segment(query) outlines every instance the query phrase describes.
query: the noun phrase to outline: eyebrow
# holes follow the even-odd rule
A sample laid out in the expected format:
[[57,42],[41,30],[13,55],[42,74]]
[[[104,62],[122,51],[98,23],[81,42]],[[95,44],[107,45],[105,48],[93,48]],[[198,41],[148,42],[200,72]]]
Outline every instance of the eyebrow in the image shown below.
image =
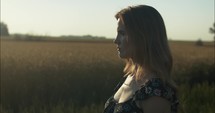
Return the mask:
[[117,30],[120,31],[124,31],[126,30],[122,27],[119,27],[118,25]]
[[125,28],[124,30],[123,28],[118,26],[117,29],[117,31],[121,31],[125,32]]
[[125,30],[119,29],[116,31],[121,32],[125,32]]

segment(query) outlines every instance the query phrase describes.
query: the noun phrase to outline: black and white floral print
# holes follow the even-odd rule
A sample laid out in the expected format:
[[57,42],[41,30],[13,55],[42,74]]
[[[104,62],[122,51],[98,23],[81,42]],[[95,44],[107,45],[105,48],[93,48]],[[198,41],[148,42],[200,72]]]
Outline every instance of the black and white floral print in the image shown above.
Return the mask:
[[[143,101],[148,98],[154,96],[158,96],[166,99],[171,102],[171,113],[177,113],[177,107],[179,103],[177,98],[176,96],[176,92],[174,89],[167,85],[164,85],[161,79],[159,78],[154,78],[150,80],[145,84],[145,85],[141,87],[141,89],[136,91],[132,98],[127,101],[123,103],[118,103],[114,100],[113,96],[107,100],[104,111],[103,113],[144,113],[142,112],[144,111],[137,107],[136,102],[137,101]],[[117,89],[121,86],[119,85],[118,85],[116,89]]]

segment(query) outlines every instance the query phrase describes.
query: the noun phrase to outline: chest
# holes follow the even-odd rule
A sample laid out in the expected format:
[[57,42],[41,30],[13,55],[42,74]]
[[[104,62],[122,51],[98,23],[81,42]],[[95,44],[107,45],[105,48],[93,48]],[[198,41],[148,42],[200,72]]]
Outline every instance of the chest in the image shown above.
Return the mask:
[[139,88],[138,87],[138,86],[135,81],[133,76],[128,76],[122,85],[114,95],[114,100],[118,102],[118,103],[122,103],[127,101],[128,100],[132,98],[132,97]]

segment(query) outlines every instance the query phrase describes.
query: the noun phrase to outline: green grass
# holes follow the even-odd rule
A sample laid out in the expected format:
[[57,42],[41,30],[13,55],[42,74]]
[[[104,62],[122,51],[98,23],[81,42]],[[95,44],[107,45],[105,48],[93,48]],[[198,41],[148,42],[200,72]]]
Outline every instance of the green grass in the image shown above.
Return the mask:
[[208,82],[205,82],[201,84],[197,84],[192,87],[192,88],[188,85],[181,85],[179,90],[180,92],[181,112],[183,111],[185,113],[214,113],[215,109],[214,107],[215,101],[215,96],[214,98],[215,92],[215,85],[213,84],[209,85]]

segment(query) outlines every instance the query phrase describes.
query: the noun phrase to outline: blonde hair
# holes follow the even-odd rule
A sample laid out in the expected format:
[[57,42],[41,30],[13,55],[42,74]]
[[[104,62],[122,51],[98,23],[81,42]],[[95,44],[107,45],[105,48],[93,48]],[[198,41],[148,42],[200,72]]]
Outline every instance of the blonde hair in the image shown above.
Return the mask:
[[163,81],[163,82],[172,84],[172,86],[174,86],[170,76],[171,75],[172,65],[172,56],[169,48],[166,31],[165,25],[163,20],[161,16],[157,10],[150,6],[144,5],[137,5],[139,6],[134,6],[123,9],[120,11],[115,15],[116,19],[121,19],[125,26],[127,34],[128,34],[128,41],[132,46],[132,54],[131,58],[126,59],[126,65],[124,69],[124,71],[127,75],[131,74],[135,74],[136,78],[136,80],[139,80],[148,74],[151,74],[159,76]]

